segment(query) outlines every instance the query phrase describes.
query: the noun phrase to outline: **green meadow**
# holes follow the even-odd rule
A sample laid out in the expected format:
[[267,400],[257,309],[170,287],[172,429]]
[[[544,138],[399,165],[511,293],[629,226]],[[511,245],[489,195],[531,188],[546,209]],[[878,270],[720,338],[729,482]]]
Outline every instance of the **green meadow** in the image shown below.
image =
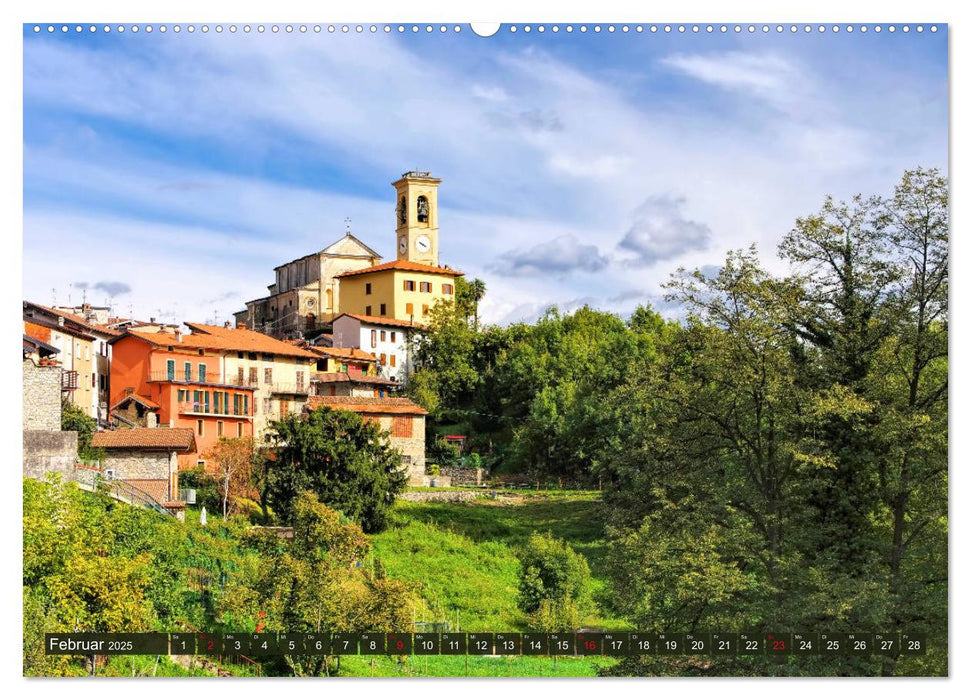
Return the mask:
[[463,503],[417,503],[401,501],[396,505],[391,527],[372,539],[374,554],[390,577],[413,583],[426,604],[425,609],[416,610],[416,621],[447,622],[458,631],[528,631],[525,617],[517,608],[519,564],[516,551],[534,533],[548,531],[565,540],[588,560],[593,577],[593,587],[600,611],[583,620],[587,626],[619,628],[619,622],[605,615],[603,566],[606,549],[598,492],[536,492],[508,494],[500,492],[497,500],[486,497]]

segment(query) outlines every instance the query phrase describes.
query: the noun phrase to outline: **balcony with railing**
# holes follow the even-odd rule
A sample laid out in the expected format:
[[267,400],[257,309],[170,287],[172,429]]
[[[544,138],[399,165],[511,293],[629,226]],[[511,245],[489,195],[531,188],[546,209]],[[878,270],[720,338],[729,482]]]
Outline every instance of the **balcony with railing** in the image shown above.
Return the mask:
[[67,370],[62,370],[61,379],[61,391],[73,391],[79,388],[79,374],[77,371]]
[[211,417],[251,419],[253,417],[254,405],[250,404],[248,407],[248,411],[244,411],[241,406],[237,409],[234,405],[225,407],[221,406],[217,409],[215,405],[210,403],[189,401],[178,402],[178,409],[180,414]]
[[197,372],[157,370],[149,372],[148,382],[164,382],[184,384],[223,386],[246,389],[253,387],[250,383],[233,374],[221,374],[217,372],[206,372],[201,375]]

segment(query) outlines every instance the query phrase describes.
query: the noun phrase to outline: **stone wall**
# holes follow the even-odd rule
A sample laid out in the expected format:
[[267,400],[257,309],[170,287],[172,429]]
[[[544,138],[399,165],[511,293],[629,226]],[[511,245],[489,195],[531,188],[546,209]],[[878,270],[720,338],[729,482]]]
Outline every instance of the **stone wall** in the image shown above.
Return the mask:
[[63,481],[75,480],[77,457],[77,433],[73,431],[23,430],[23,476],[43,481],[49,472],[61,473]]
[[394,422],[397,417],[390,415],[372,415],[366,417],[365,420],[376,421],[382,430],[386,431],[390,434],[389,443],[392,448],[401,452],[403,468],[408,472],[408,485],[422,485],[425,471],[425,416],[403,416],[411,421],[411,437],[403,437],[395,436]]
[[451,477],[451,479],[458,483],[469,483],[482,484],[484,479],[488,477],[488,471],[482,468],[468,468],[449,466],[442,466],[440,469],[440,475]]
[[415,486],[432,487],[437,487],[441,488],[446,487],[450,487],[452,483],[451,477],[438,475],[423,475],[420,483],[415,479],[412,480],[409,485]]
[[465,502],[474,500],[483,494],[473,491],[455,490],[457,491],[407,491],[398,496],[402,500],[416,502]]
[[102,461],[102,467],[106,469],[113,469],[115,473],[114,479],[163,479],[168,481],[170,472],[170,453],[166,451],[158,452],[152,452],[141,450],[125,450],[113,449],[107,451],[106,457]]
[[135,401],[129,401],[126,405],[113,411],[113,415],[120,416],[136,426],[143,427],[157,427],[157,414],[136,403]]
[[61,431],[61,368],[57,366],[38,366],[30,358],[23,360],[23,431]]
[[421,436],[408,438],[396,437],[391,437],[390,442],[391,446],[401,452],[403,457],[403,466],[408,470],[409,478],[409,482],[420,481],[425,472],[425,457],[424,430],[422,430]]

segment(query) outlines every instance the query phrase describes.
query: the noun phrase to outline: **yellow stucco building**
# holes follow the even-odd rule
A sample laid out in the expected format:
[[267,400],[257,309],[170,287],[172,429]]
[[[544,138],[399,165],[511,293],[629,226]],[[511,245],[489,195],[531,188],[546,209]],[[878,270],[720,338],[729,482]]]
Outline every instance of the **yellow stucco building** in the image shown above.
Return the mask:
[[428,320],[430,311],[438,300],[454,301],[456,278],[464,274],[438,263],[439,237],[437,204],[440,179],[431,177],[428,172],[410,171],[392,184],[396,190],[396,241],[397,259],[391,262],[349,271],[334,276],[339,281],[340,313],[390,318],[421,324]]

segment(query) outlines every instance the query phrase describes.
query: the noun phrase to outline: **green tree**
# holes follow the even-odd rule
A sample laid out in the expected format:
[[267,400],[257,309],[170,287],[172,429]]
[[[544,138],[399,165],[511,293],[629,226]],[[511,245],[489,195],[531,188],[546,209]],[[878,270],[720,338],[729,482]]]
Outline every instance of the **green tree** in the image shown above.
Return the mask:
[[544,601],[551,601],[556,604],[568,603],[581,612],[590,605],[590,570],[586,559],[568,544],[547,534],[533,534],[524,546],[520,555],[519,608],[527,614],[537,613]]
[[479,374],[474,365],[475,338],[477,332],[471,328],[459,312],[455,302],[439,300],[431,311],[428,331],[417,344],[414,355],[416,375],[421,374],[419,385],[413,391],[418,398],[423,398],[423,392],[432,392],[445,404],[454,404],[468,399],[474,392],[479,380]]
[[92,438],[97,429],[96,421],[75,404],[66,399],[62,399],[61,414],[61,430],[78,432],[78,456],[82,459],[103,459],[103,451],[91,448]]
[[[605,474],[605,499],[610,517],[611,584],[616,607],[643,629],[799,629],[808,631],[870,629],[938,631],[947,627],[947,183],[935,170],[907,172],[891,199],[857,197],[850,205],[827,201],[820,215],[800,220],[779,251],[797,270],[782,280],[765,273],[754,253],[733,252],[718,275],[681,272],[670,284],[671,298],[687,311],[686,326],[662,338],[657,362],[642,364],[606,404],[627,400],[628,423],[608,426],[626,448],[612,451]],[[750,659],[718,660],[706,665],[643,658],[624,661],[613,673],[847,675],[946,674],[946,648],[938,647],[919,660],[894,656],[850,658],[794,658],[782,666],[767,667]]]
[[271,424],[266,436],[274,457],[267,461],[266,472],[265,500],[283,522],[292,523],[295,517],[294,501],[302,491],[310,491],[318,496],[323,503],[338,510],[361,525],[365,532],[379,532],[386,527],[390,509],[399,493],[404,489],[407,477],[401,466],[401,454],[388,445],[388,434],[374,423],[365,421],[357,414],[322,407],[303,415],[292,414]]
[[[257,531],[247,537],[260,554],[229,588],[220,604],[221,618],[227,625],[238,627],[244,619],[250,627],[258,619],[268,631],[306,632],[344,632],[362,630],[389,632],[410,628],[415,597],[409,586],[386,578],[367,562],[370,544],[360,527],[346,520],[336,511],[323,505],[312,492],[304,491],[295,496],[292,507],[294,534],[292,543],[283,542],[271,533]],[[324,656],[284,655],[286,669],[298,676],[317,676],[332,673],[333,659]]]
[[484,281],[476,278],[467,281],[464,277],[456,277],[456,303],[462,317],[467,321],[471,318],[473,331],[478,332],[479,328],[479,304],[486,294],[486,285]]
[[44,599],[47,620],[63,629],[97,632],[131,632],[151,629],[155,619],[154,609],[147,596],[152,556],[149,552],[118,554],[113,547],[113,533],[106,518],[106,510],[88,505],[85,496],[74,483],[62,484],[55,478],[45,482],[24,480],[23,548],[24,564],[23,583]]
[[563,315],[553,307],[533,326],[512,329],[508,346],[500,353],[493,370],[486,373],[482,394],[492,397],[489,410],[499,412],[511,438],[505,461],[507,467],[539,476],[566,477],[581,481],[592,481],[615,443],[612,432],[617,406],[604,405],[603,396],[627,382],[635,367],[654,362],[658,343],[667,327],[632,330],[617,316],[584,307],[569,315]]

